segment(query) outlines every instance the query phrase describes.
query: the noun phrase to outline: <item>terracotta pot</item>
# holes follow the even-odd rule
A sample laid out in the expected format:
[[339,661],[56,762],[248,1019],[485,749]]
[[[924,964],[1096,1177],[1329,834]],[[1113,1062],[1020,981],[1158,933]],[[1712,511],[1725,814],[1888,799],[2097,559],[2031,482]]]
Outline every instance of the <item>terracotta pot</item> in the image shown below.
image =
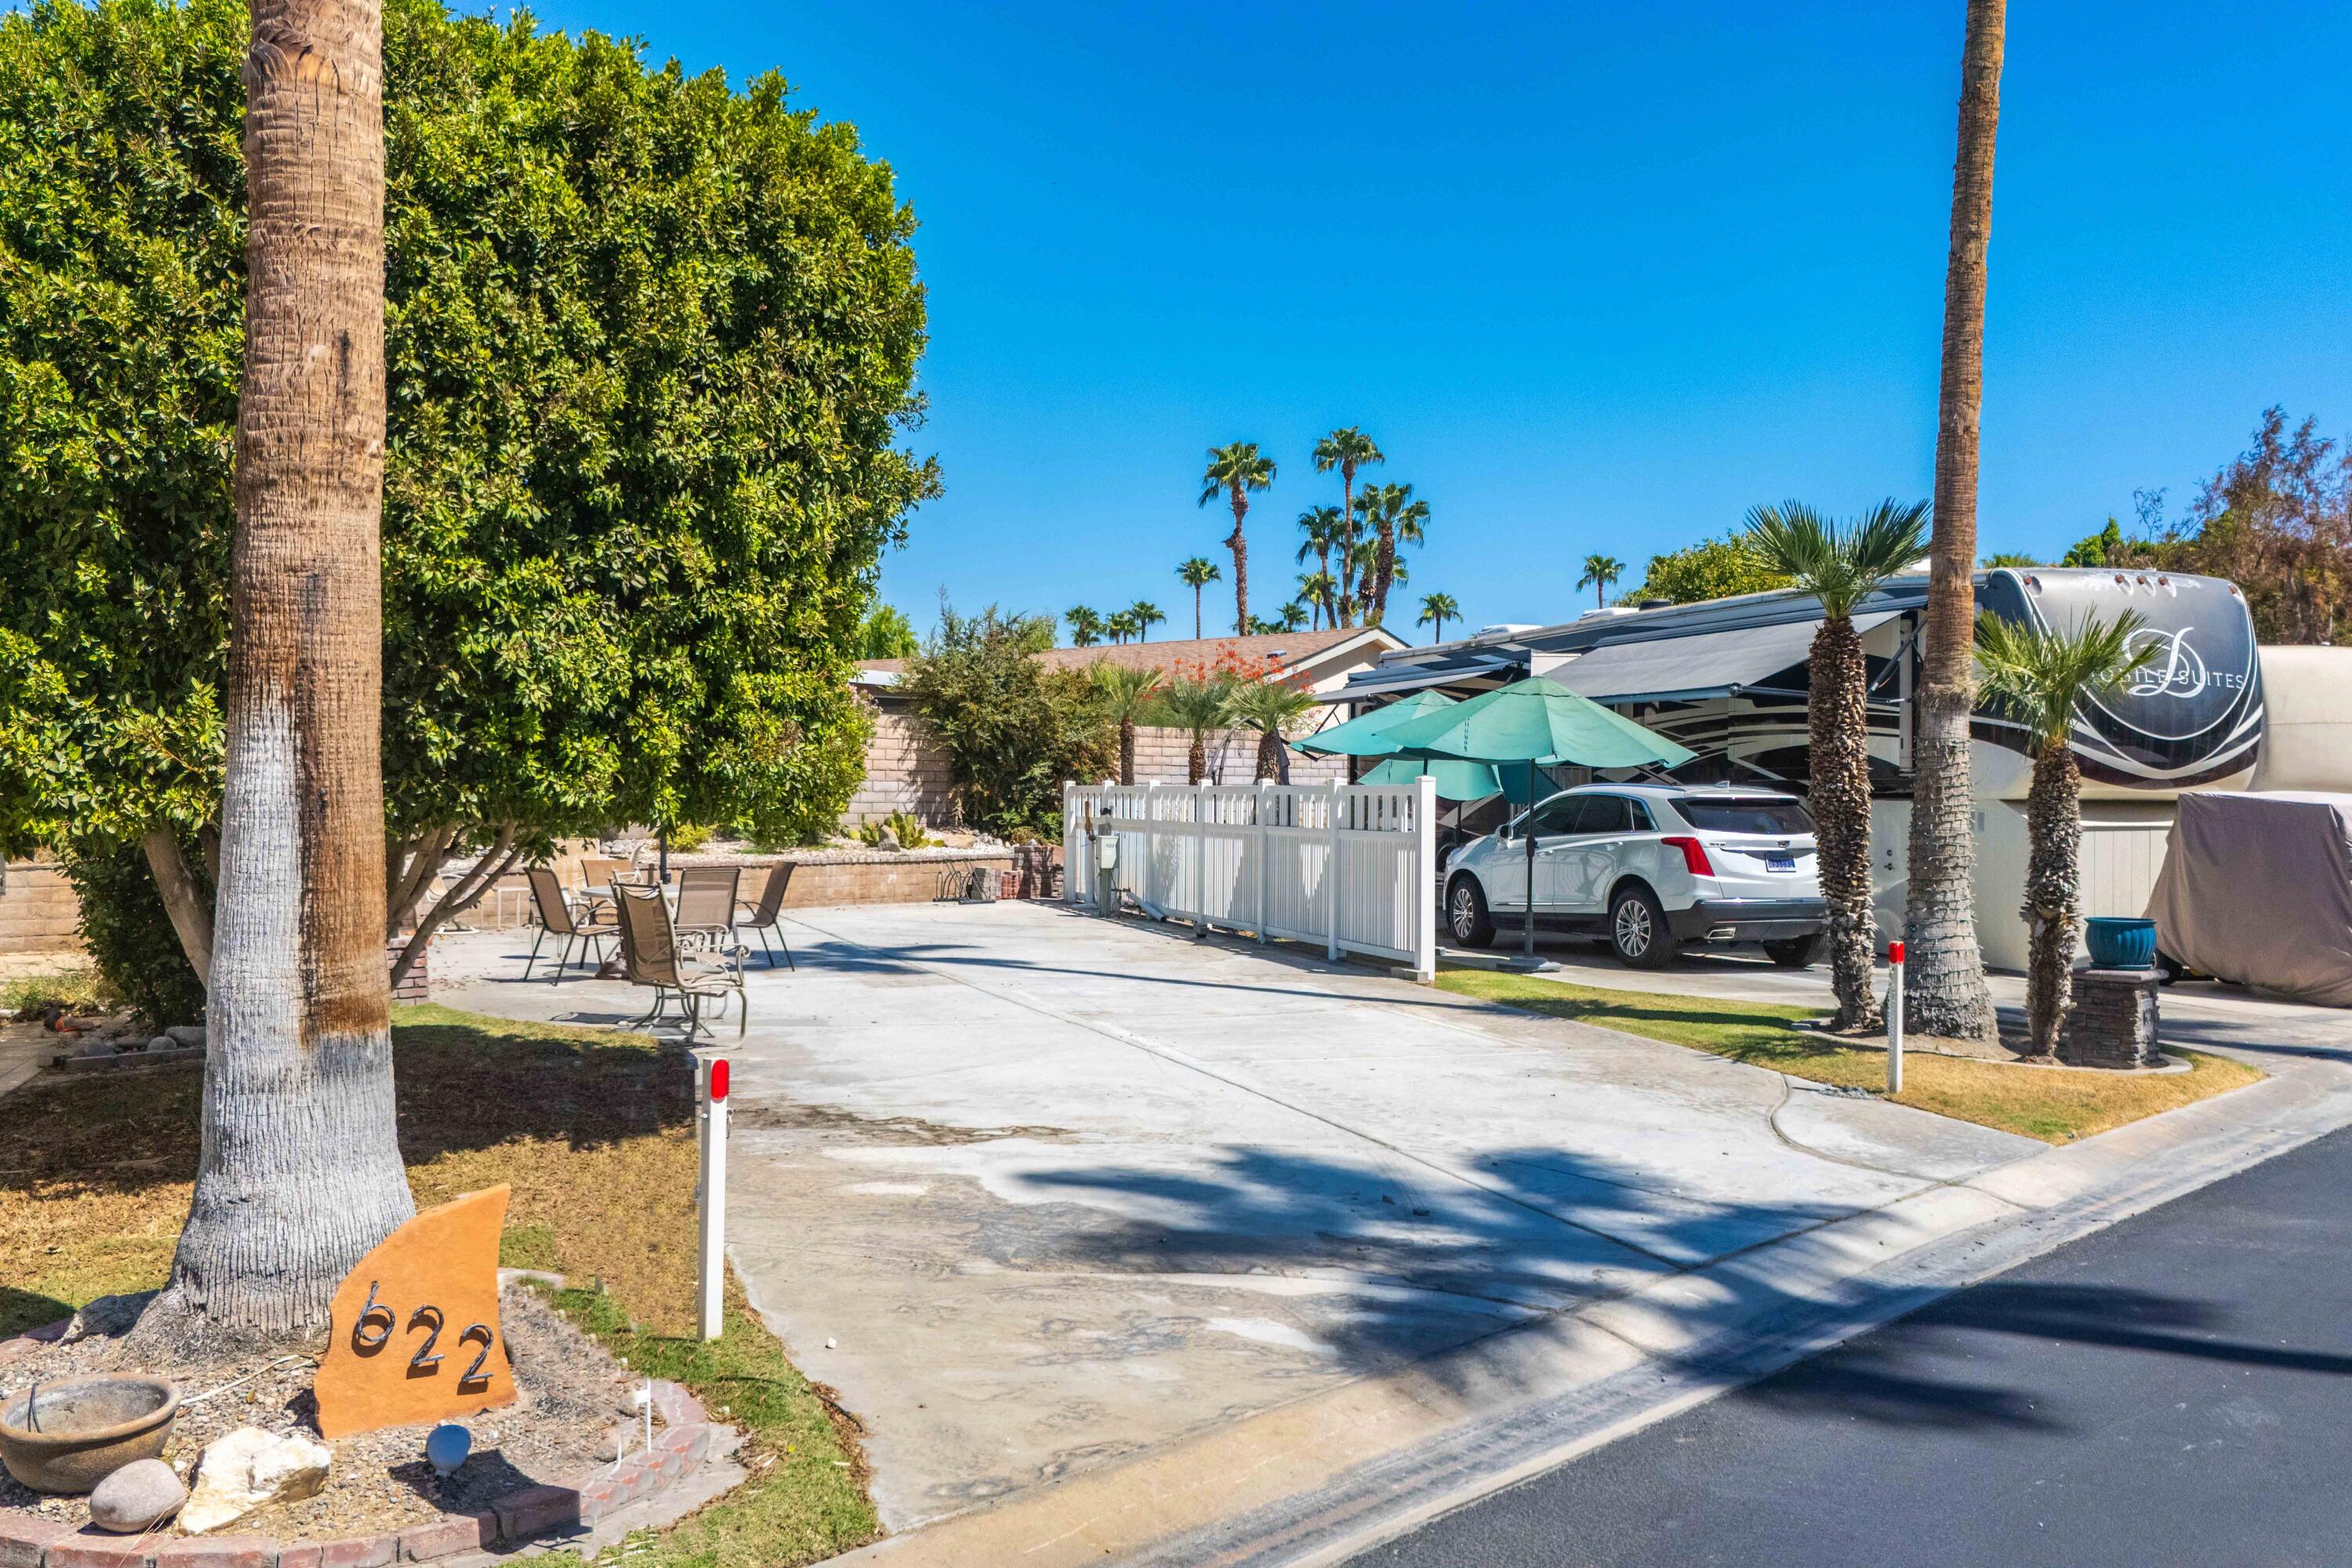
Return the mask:
[[64,1494],[88,1493],[110,1472],[135,1460],[161,1457],[179,1406],[179,1392],[168,1381],[139,1374],[109,1374],[37,1383],[0,1412],[0,1460],[17,1481],[36,1491]]

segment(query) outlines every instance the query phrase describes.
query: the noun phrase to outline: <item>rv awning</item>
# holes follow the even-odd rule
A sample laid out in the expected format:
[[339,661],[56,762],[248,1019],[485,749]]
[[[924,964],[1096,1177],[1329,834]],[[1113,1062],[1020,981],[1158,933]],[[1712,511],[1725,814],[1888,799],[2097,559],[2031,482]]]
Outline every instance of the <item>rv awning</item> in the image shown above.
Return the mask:
[[[1732,695],[1806,659],[1821,620],[1815,619],[1675,637],[1664,637],[1604,646],[1548,670],[1549,679],[1590,700],[1610,702],[1692,700]],[[1865,634],[1893,617],[1893,611],[1853,616],[1856,634]]]
[[1372,696],[1392,696],[1511,672],[1520,668],[1516,658],[1491,657],[1444,664],[1411,664],[1382,669],[1377,668],[1349,680],[1346,686],[1321,698],[1327,702],[1342,702]]

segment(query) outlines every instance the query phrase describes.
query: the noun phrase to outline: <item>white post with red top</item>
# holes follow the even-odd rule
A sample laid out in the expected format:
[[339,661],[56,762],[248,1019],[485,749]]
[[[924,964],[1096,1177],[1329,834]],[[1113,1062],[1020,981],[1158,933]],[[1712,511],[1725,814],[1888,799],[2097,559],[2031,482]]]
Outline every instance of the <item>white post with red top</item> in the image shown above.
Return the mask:
[[713,1342],[721,1336],[723,1327],[726,1156],[730,1063],[722,1058],[706,1059],[701,1076],[702,1100],[699,1136],[699,1181],[698,1190],[699,1226],[698,1318],[701,1340]]
[[1886,1013],[1888,1032],[1887,1064],[1887,1093],[1890,1097],[1900,1094],[1903,1085],[1904,975],[1905,944],[1898,941],[1888,943],[1888,957],[1892,972]]

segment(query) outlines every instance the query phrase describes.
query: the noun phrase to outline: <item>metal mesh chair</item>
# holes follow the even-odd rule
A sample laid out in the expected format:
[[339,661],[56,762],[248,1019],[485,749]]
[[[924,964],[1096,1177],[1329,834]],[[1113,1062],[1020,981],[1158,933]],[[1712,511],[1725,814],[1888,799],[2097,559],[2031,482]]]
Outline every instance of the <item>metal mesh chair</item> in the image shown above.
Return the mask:
[[674,921],[680,940],[689,950],[736,945],[733,928],[740,888],[740,868],[737,866],[699,866],[682,868],[678,874],[678,887]]
[[780,925],[780,910],[794,869],[793,862],[781,862],[771,868],[760,900],[748,918],[738,918],[738,930],[747,928],[760,936],[768,968],[772,969],[775,951],[769,945],[770,933],[773,933],[776,945],[782,948],[789,968],[797,969]]
[[607,910],[593,907],[576,912],[567,899],[561,883],[551,868],[538,865],[528,869],[527,878],[541,925],[523,978],[528,981],[546,937],[553,933],[563,942],[551,974],[551,983],[559,981],[571,960],[575,944],[584,952],[593,952],[602,963],[602,942],[619,933]]
[[662,889],[614,885],[625,972],[630,984],[655,989],[654,1007],[632,1026],[646,1026],[662,1016],[672,995],[677,998],[683,1010],[688,1038],[703,1032],[702,1004],[716,1000],[721,1016],[730,994],[738,1003],[739,1039],[748,1026],[748,1004],[739,947],[726,947],[709,953],[687,952],[681,945]]

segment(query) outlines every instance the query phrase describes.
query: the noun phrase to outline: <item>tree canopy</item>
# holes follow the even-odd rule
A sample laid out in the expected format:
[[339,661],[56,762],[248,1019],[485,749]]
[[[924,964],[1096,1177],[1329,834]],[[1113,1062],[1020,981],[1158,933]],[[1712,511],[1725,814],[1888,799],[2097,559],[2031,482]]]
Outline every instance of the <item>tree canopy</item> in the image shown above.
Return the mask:
[[1681,604],[1787,587],[1792,580],[1758,558],[1736,531],[1724,538],[1706,540],[1681,550],[1652,556],[1643,583],[1622,597],[1622,602],[1637,603],[1654,597]]
[[[609,823],[745,822],[775,837],[829,823],[860,775],[865,721],[846,689],[880,558],[938,477],[899,444],[922,414],[910,384],[926,334],[908,212],[851,126],[795,107],[774,73],[731,89],[721,74],[648,67],[632,42],[541,32],[531,16],[453,18],[436,0],[390,0],[384,12],[389,433],[383,531],[387,832],[411,851],[509,841],[517,846]],[[207,826],[218,811],[232,451],[243,326],[245,6],[235,0],[44,0],[0,20],[0,837],[8,846]]]

